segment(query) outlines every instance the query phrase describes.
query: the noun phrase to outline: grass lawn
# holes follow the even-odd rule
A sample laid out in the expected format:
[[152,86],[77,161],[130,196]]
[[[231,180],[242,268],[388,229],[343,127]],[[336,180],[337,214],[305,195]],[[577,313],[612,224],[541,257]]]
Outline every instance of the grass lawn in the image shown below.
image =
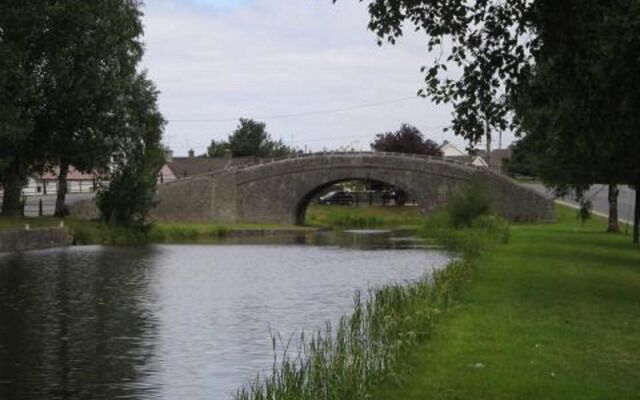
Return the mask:
[[306,221],[306,225],[331,228],[384,228],[413,229],[422,225],[424,220],[424,215],[421,214],[419,207],[415,206],[396,207],[392,206],[385,207],[379,206],[336,206],[310,205],[307,210]]
[[640,251],[632,248],[629,237],[602,233],[606,226],[604,219],[597,218],[580,227],[576,225],[575,211],[559,207],[557,224],[513,226],[510,244],[500,246],[479,258],[473,281],[463,291],[458,302],[435,326],[432,337],[413,354],[410,360],[415,372],[402,384],[390,383],[376,394],[376,399],[493,399],[616,399],[640,399]]

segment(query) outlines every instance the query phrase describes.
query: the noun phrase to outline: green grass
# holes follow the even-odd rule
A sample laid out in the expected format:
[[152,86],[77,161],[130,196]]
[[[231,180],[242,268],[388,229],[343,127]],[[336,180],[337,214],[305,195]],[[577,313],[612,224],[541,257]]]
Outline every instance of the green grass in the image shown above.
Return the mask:
[[233,234],[234,231],[246,231],[255,234],[259,234],[267,232],[290,231],[305,231],[310,229],[304,227],[289,225],[261,224],[236,224],[204,223],[158,223],[151,226],[149,233],[149,241],[156,243],[167,243],[204,241],[221,238]]
[[406,207],[358,206],[334,206],[312,205],[307,209],[306,221],[306,225],[337,229],[348,228],[383,228],[414,229],[422,224],[424,217],[421,213],[419,207],[408,206]]
[[437,323],[429,340],[420,345],[410,358],[414,372],[400,384],[388,382],[376,394],[375,399],[634,399],[640,398],[640,252],[631,246],[629,237],[605,234],[606,222],[597,217],[581,227],[577,225],[574,210],[558,207],[558,223],[543,225],[526,225],[512,226],[509,244],[497,247],[477,258],[473,282],[463,291],[457,303]]
[[24,229],[25,225],[28,224],[33,228],[44,227],[50,227],[59,226],[60,220],[56,218],[50,217],[44,217],[40,218],[0,218],[0,230],[13,229]]

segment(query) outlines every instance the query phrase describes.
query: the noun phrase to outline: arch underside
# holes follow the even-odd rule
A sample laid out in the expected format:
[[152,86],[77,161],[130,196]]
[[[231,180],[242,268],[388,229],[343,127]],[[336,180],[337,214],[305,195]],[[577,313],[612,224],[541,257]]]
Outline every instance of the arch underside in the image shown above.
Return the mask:
[[304,225],[305,223],[307,210],[310,204],[313,200],[315,198],[324,191],[334,185],[344,182],[355,181],[370,182],[388,185],[404,191],[409,194],[410,197],[414,197],[412,191],[406,188],[397,186],[390,183],[373,179],[351,178],[327,182],[312,190],[300,199],[296,206],[296,225]]
[[273,223],[304,224],[307,206],[317,194],[334,184],[347,181],[370,181],[383,183],[402,190],[418,202],[423,210],[430,211],[444,204],[450,192],[467,180],[462,177],[458,179],[444,178],[433,174],[376,167],[347,168],[330,168],[286,173],[248,182],[237,187],[239,216],[245,221],[268,221]]

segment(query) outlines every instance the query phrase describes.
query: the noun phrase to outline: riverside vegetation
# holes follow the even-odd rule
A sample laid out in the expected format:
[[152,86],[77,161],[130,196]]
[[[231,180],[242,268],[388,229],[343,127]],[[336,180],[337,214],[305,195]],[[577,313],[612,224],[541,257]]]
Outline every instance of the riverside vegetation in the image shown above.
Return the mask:
[[511,226],[509,244],[498,246],[476,258],[473,281],[457,298],[455,311],[444,316],[434,328],[429,344],[417,346],[408,359],[414,372],[400,386],[389,380],[375,391],[373,399],[488,399],[594,399],[637,399],[640,392],[640,295],[640,253],[629,244],[624,234],[606,234],[607,220],[596,216],[582,225],[577,221],[575,210],[557,206],[557,223]]
[[[371,207],[323,206],[311,205],[307,211],[307,227],[271,224],[194,223],[162,222],[143,227],[120,226],[97,221],[78,220],[70,218],[64,219],[64,224],[70,228],[75,244],[136,245],[150,243],[177,243],[213,240],[234,234],[234,231],[242,231],[255,234],[283,231],[291,232],[298,231],[302,232],[313,228],[330,229],[370,228],[417,229],[423,222],[423,218],[418,207]],[[27,223],[32,227],[48,227],[59,226],[61,219],[49,217],[19,219],[11,218],[0,218],[0,229],[22,229]]]
[[640,340],[637,335],[640,329],[640,253],[629,245],[623,235],[606,233],[606,219],[595,217],[582,224],[577,218],[575,210],[558,205],[556,223],[507,225],[503,220],[486,215],[484,205],[471,203],[461,195],[457,204],[427,220],[419,234],[435,237],[447,248],[459,252],[461,258],[433,275],[407,286],[389,286],[371,290],[366,299],[356,294],[353,314],[343,317],[334,329],[329,325],[311,336],[302,336],[297,348],[275,360],[271,374],[257,378],[235,395],[237,400],[286,399],[514,399],[635,399],[640,391]]
[[[471,277],[477,255],[499,243],[507,242],[510,228],[502,219],[484,215],[489,206],[478,209],[475,204],[466,204],[470,196],[459,196],[446,211],[426,220],[422,233],[439,239],[447,248],[460,252],[461,258],[450,263],[447,267],[408,285],[392,285],[371,289],[363,300],[361,293],[355,293],[353,313],[340,319],[335,327],[329,325],[310,336],[302,334],[292,354],[286,346],[280,359],[275,358],[271,374],[259,376],[237,392],[236,400],[289,399],[369,399],[376,387],[388,381],[401,382],[407,375],[410,366],[407,361],[411,353],[427,340],[436,321],[454,304],[459,291]],[[458,212],[462,206],[472,210],[458,221]],[[273,337],[274,351],[277,352],[277,339]]]

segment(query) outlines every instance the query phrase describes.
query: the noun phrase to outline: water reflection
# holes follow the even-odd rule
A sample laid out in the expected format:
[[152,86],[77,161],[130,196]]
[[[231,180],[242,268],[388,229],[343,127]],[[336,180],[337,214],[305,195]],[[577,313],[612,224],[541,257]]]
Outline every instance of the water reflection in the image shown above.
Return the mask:
[[151,375],[153,367],[148,361],[156,344],[156,323],[153,310],[148,306],[157,302],[147,288],[145,275],[153,262],[152,251],[148,249],[104,249],[95,247],[0,256],[0,399],[108,399],[128,397],[152,397],[157,388],[137,384],[147,375]]
[[269,368],[272,359],[270,329],[286,337],[305,328],[316,328],[350,310],[354,290],[390,282],[416,279],[431,269],[444,265],[449,258],[443,253],[418,250],[395,251],[391,250],[363,251],[331,246],[269,245],[182,245],[127,248],[86,247],[26,253],[19,255],[0,255],[0,399],[229,399],[233,391],[261,370]]

